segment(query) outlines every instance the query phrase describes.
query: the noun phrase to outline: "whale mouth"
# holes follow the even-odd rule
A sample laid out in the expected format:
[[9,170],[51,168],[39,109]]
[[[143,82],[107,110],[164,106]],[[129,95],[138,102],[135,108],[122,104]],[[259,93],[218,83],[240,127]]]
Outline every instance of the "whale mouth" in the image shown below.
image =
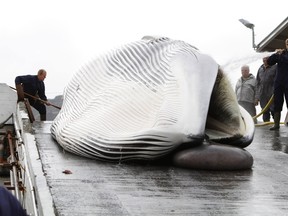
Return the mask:
[[221,143],[226,144],[237,146],[243,148],[247,146],[252,142],[254,135],[254,124],[252,118],[249,113],[238,104],[237,100],[229,81],[221,69],[219,69],[211,96],[205,129],[206,139],[211,140],[217,143]]

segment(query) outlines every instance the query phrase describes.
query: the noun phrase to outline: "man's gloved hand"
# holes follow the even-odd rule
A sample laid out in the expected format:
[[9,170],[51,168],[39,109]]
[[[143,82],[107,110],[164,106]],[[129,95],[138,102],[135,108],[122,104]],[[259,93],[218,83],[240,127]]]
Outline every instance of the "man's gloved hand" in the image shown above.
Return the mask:
[[24,93],[23,88],[21,84],[17,84],[19,85],[16,85],[17,94],[18,98],[17,103],[20,101],[24,101]]

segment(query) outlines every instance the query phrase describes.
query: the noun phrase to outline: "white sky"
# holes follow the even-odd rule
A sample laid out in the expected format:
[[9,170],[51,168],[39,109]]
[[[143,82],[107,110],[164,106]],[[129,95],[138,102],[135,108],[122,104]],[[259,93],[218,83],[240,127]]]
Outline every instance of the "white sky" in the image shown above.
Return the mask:
[[[144,35],[158,35],[185,41],[197,47],[203,52],[212,56],[219,64],[224,65],[232,59],[253,56],[255,52],[252,48],[252,31],[241,24],[238,19],[243,18],[255,24],[255,43],[259,43],[287,17],[287,0],[268,1],[234,0],[141,0],[53,0],[24,0],[0,0],[0,83],[5,83],[14,87],[14,80],[17,75],[37,74],[38,69],[43,68],[47,70],[46,87],[46,95],[50,98],[63,93],[64,88],[79,68],[95,57],[120,45],[141,39]],[[251,73],[256,74],[255,70]]]

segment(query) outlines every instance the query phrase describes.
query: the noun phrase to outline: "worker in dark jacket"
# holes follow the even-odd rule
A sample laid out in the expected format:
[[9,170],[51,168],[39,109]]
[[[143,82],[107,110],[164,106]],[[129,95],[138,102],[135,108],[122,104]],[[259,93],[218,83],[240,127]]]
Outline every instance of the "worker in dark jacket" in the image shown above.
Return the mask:
[[20,203],[16,197],[10,192],[7,189],[2,186],[0,186],[0,215],[3,216],[27,216],[26,212],[22,207]]
[[[255,99],[256,99],[256,103],[260,102],[260,106],[262,110],[265,108],[274,92],[274,82],[277,70],[277,65],[269,66],[267,62],[268,57],[267,56],[263,58],[263,63],[258,70],[256,78],[257,84],[257,88]],[[271,114],[274,119],[274,104],[272,104],[268,107],[267,111],[264,112],[262,117],[264,122],[269,122],[270,120],[270,116]]]
[[286,105],[288,109],[288,40],[287,38],[285,42],[286,48],[287,49],[277,49],[275,53],[270,56],[267,60],[267,63],[271,66],[277,63],[277,73],[275,78],[274,89],[274,126],[269,129],[272,130],[279,130],[280,126],[280,123],[281,113],[284,101],[284,97],[285,95]]
[[[36,109],[40,114],[40,120],[45,122],[46,118],[46,108],[45,104],[50,105],[45,94],[45,87],[44,80],[46,77],[47,73],[44,69],[40,69],[37,74],[38,75],[31,75],[17,76],[15,79],[15,83],[17,91],[18,98],[18,102],[24,100],[24,97],[28,98],[30,105]],[[41,100],[38,100],[32,97],[27,95],[28,94],[40,99]]]

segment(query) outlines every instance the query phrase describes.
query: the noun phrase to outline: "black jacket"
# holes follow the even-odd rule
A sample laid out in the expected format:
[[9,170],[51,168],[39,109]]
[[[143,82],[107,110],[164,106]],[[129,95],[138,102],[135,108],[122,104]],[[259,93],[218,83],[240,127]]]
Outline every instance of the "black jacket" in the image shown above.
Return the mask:
[[0,187],[0,215],[7,216],[27,216],[26,212],[21,205],[17,198],[10,192],[5,188],[1,186]]
[[[34,96],[39,96],[41,100],[47,101],[47,98],[45,94],[45,86],[44,82],[39,80],[37,77],[37,75],[26,75],[24,76],[17,76],[15,79],[15,84],[18,85],[18,84],[22,84],[24,92]],[[32,98],[27,97],[30,99]]]
[[272,66],[273,65],[277,63],[277,72],[275,80],[275,85],[278,84],[288,85],[288,53],[287,49],[280,54],[276,54],[278,53],[273,54],[268,58],[267,63]]

